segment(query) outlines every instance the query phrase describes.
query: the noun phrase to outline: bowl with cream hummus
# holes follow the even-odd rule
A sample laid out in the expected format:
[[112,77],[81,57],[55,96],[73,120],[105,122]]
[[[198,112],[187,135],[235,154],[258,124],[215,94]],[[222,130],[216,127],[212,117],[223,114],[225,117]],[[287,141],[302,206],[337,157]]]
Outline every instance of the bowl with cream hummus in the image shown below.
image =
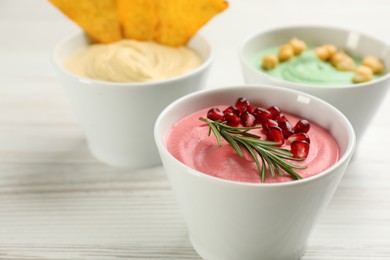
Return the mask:
[[200,89],[204,84],[212,62],[212,53],[211,48],[206,39],[199,35],[194,36],[186,46],[180,47],[170,47],[152,42],[145,42],[130,40],[123,40],[109,44],[96,44],[82,32],[77,32],[67,37],[58,44],[53,53],[52,57],[62,85],[72,104],[74,110],[85,133],[88,145],[93,155],[102,161],[111,165],[123,167],[143,167],[159,164],[160,160],[153,138],[153,125],[159,113],[170,103],[180,97]]
[[[185,219],[191,243],[200,256],[205,259],[299,259],[304,253],[306,241],[318,217],[330,200],[347,167],[355,147],[355,137],[353,128],[346,117],[336,108],[320,99],[305,93],[280,87],[251,85],[210,89],[190,94],[172,103],[161,113],[156,122],[154,132],[156,143],[169,180]],[[293,125],[297,132],[297,120],[304,119],[310,121],[311,127],[307,133],[310,137],[310,151],[305,160],[296,162],[305,164],[307,168],[295,170],[302,178],[296,180],[284,172],[271,175],[268,164],[265,181],[261,180],[255,161],[246,154],[242,157],[238,156],[235,148],[223,140],[219,148],[212,129],[210,136],[206,117],[217,108],[224,112],[224,118],[213,122],[228,124],[229,106],[240,97],[245,97],[257,106],[268,107],[277,106]],[[265,129],[257,126],[251,133],[260,133]],[[223,129],[227,131],[232,128],[218,125],[217,129]],[[238,128],[246,121],[240,121]],[[266,138],[260,134],[260,140]]]
[[[250,84],[260,83],[265,84],[271,84],[306,92],[319,97],[330,103],[342,111],[348,118],[355,129],[357,139],[360,140],[388,90],[390,83],[390,56],[389,45],[381,40],[356,30],[327,26],[302,26],[296,25],[273,28],[254,33],[243,41],[239,49],[239,57],[245,81]],[[293,39],[300,39],[306,44],[305,49],[302,53],[296,54],[286,60],[280,58],[279,54],[281,48],[292,43]],[[337,64],[330,58],[321,59],[321,54],[325,46],[332,45],[337,53],[334,57],[335,62],[339,53],[348,55],[347,62]],[[373,57],[381,63],[382,68],[374,73],[369,71],[368,80],[359,78],[360,73],[367,73],[366,58]],[[276,65],[269,63],[267,68],[263,63],[266,56],[271,57],[279,57],[279,61]]]

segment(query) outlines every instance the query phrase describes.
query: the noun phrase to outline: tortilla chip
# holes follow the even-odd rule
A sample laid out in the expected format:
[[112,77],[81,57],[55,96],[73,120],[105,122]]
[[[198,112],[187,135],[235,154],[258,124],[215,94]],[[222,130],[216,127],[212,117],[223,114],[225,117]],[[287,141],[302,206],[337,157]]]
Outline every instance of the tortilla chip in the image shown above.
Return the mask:
[[227,8],[229,4],[222,0],[48,0],[59,9],[67,16],[81,27],[87,34],[98,42],[104,43],[108,43],[120,40],[122,37],[122,32],[124,38],[146,41],[155,41],[161,44],[173,46],[178,46],[185,45],[192,36],[206,23],[214,16]]
[[117,0],[119,16],[122,26],[124,38],[128,38],[145,41],[155,41],[161,44],[173,46],[178,46],[185,45],[192,36],[207,22],[214,16],[227,8],[228,4],[222,0]]
[[117,0],[117,4],[119,17],[122,27],[122,31],[124,38],[137,40],[144,41],[152,41],[154,33],[155,28],[158,22],[157,5],[157,0]]
[[214,16],[224,10],[228,7],[228,3],[222,0],[159,0],[158,13],[158,18],[159,22],[157,25],[154,36],[154,40],[159,43],[172,46],[176,46],[185,45],[196,32]]
[[99,42],[104,43],[110,43],[121,39],[121,31],[118,13],[117,14],[116,0],[48,0],[59,9],[67,16],[81,27],[90,37]]

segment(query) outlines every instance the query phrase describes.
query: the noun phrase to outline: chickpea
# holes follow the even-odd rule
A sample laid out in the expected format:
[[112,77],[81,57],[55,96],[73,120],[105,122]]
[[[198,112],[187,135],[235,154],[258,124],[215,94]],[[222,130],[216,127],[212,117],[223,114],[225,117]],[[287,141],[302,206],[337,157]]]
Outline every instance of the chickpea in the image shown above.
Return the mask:
[[327,50],[330,56],[330,57],[336,53],[337,52],[337,48],[333,45],[331,44],[326,44],[321,47],[325,48]]
[[331,55],[330,60],[330,61],[334,67],[336,67],[338,63],[342,60],[346,58],[349,58],[349,56],[345,53],[341,51],[337,52],[335,54]]
[[314,49],[314,51],[318,57],[320,59],[324,61],[326,61],[331,57],[327,49],[323,47],[318,47]]
[[365,66],[361,66],[357,68],[354,75],[352,79],[353,83],[359,83],[366,82],[370,81],[373,77],[373,72],[369,67]]
[[294,55],[298,55],[302,53],[302,52],[306,50],[307,46],[305,42],[296,38],[294,38],[290,40],[289,45],[291,45],[293,49],[294,53]]
[[372,56],[368,56],[364,58],[362,62],[362,65],[369,67],[373,72],[375,74],[380,74],[384,72],[384,64],[376,57]]
[[268,55],[264,57],[262,63],[262,67],[266,70],[272,69],[276,67],[279,63],[278,58],[274,55]]
[[286,61],[290,59],[294,56],[294,50],[292,46],[288,44],[284,45],[279,49],[278,57],[280,62]]
[[341,59],[335,66],[336,69],[340,71],[353,71],[357,68],[356,67],[355,63],[353,59],[349,57],[344,57],[346,58]]

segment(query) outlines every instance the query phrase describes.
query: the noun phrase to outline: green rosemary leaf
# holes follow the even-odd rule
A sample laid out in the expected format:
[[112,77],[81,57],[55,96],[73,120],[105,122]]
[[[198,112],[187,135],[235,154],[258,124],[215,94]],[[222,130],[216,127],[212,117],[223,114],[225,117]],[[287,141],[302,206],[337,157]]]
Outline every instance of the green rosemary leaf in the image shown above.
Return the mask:
[[242,157],[244,156],[243,152],[240,147],[231,135],[229,135],[226,131],[222,130],[221,131],[221,136],[236,150],[240,157]]
[[291,177],[297,180],[299,179],[303,179],[302,178],[300,175],[290,168],[286,167],[288,168],[283,168],[283,170],[287,172]]
[[[269,151],[279,155],[288,157],[292,157],[293,155],[289,150],[278,147],[270,146],[258,145],[261,147],[269,150]],[[300,160],[302,159],[294,158],[292,159],[296,159]]]
[[267,163],[269,171],[270,171],[272,177],[274,177],[275,176],[274,165],[271,159],[267,156],[263,156],[263,157]]
[[[211,134],[212,128],[209,124],[208,136],[212,135]],[[214,132],[214,134],[215,134],[215,133]]]
[[280,176],[283,176],[284,175],[283,172],[278,164],[273,164],[273,165],[277,171]]
[[266,166],[265,162],[264,157],[260,157],[262,161],[261,176],[261,182],[265,182],[266,172]]
[[253,150],[255,149],[251,147],[247,144],[243,142],[239,141],[241,145],[243,145],[245,149],[249,152],[250,155],[254,160],[258,169],[259,174],[260,178],[262,175],[262,171],[263,167],[260,163],[256,154]]
[[216,138],[218,146],[221,147],[222,145],[222,141],[220,132],[215,125],[209,123],[209,126],[210,128],[214,134]]
[[[284,169],[284,168],[299,169],[304,169],[308,168],[306,166],[302,166],[294,164],[288,162],[283,158],[277,155],[278,154],[268,153],[267,156],[268,156],[276,162]],[[293,159],[292,157],[291,159]]]

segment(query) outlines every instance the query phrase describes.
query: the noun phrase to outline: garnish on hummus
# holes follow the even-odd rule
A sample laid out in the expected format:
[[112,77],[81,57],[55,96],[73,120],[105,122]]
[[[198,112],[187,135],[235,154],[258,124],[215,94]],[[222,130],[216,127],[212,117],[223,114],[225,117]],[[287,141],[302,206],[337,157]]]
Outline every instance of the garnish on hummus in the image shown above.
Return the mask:
[[384,64],[379,58],[372,56],[367,56],[363,59],[352,57],[342,50],[331,44],[327,44],[313,48],[308,48],[305,42],[294,37],[290,42],[279,47],[277,53],[272,48],[265,50],[262,56],[261,67],[265,73],[276,77],[285,79],[289,81],[302,83],[325,84],[325,85],[334,84],[338,85],[350,83],[363,83],[371,80],[385,71]]
[[[248,153],[255,163],[262,182],[265,182],[267,169],[274,177],[275,173],[282,175],[286,173],[293,179],[297,180],[302,178],[294,169],[305,169],[306,166],[296,165],[287,161],[300,161],[305,159],[308,155],[310,147],[310,139],[307,133],[310,129],[310,125],[308,121],[303,119],[299,120],[294,127],[289,121],[280,111],[278,107],[272,106],[267,109],[259,107],[254,108],[246,98],[240,97],[236,102],[234,106],[230,106],[222,112],[217,108],[211,108],[207,114],[207,118],[202,117],[198,119],[207,123],[210,129],[209,134],[213,133],[216,138],[218,146],[221,147],[223,138],[237,152],[240,157],[244,157],[244,151]],[[260,128],[266,135],[266,140],[262,140],[260,136],[250,131]],[[287,142],[290,146],[290,150],[280,147]],[[244,127],[238,127],[240,122]]]

